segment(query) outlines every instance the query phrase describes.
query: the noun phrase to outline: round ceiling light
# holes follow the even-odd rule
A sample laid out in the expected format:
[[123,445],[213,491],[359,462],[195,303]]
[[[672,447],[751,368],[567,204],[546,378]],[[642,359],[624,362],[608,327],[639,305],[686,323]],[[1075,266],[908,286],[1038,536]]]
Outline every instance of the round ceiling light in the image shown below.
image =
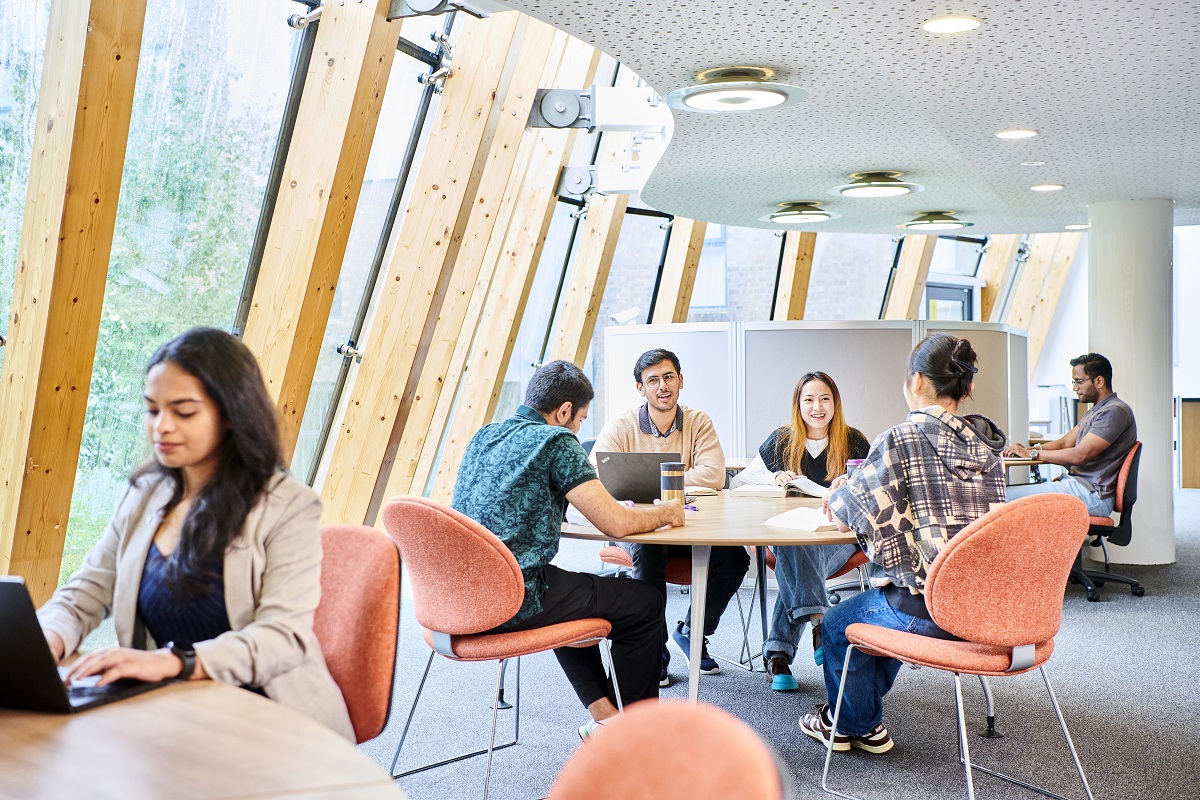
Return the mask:
[[1038,131],[1031,129],[1012,129],[999,131],[994,134],[997,138],[1006,139],[1025,139],[1032,138],[1038,135]]
[[849,174],[850,182],[830,189],[829,194],[860,198],[873,198],[894,197],[922,191],[924,186],[899,180],[904,173],[896,171],[866,171]]
[[766,219],[771,222],[788,225],[803,224],[827,221],[836,215],[819,207],[823,204],[818,201],[797,201],[778,204],[780,210],[769,215]]
[[1060,184],[1041,184],[1030,187],[1032,191],[1041,192],[1049,192],[1058,191],[1064,189],[1064,186]]
[[1069,224],[1065,226],[1065,230],[1074,231],[1086,230],[1089,229],[1090,225],[1086,223],[1081,224]]
[[980,19],[967,15],[947,15],[945,16],[935,17],[925,21],[921,26],[925,31],[933,33],[961,33],[977,29],[982,24]]
[[1040,166],[1045,165],[1046,161],[1027,161],[1019,163],[1022,166],[1029,167]]
[[808,93],[806,89],[774,81],[775,71],[765,67],[736,66],[712,69],[695,73],[700,84],[677,89],[667,94],[665,99],[669,107],[679,110],[712,113],[741,112],[781,107],[794,104],[807,99]]
[[953,215],[958,212],[952,211],[930,211],[918,213],[912,221],[898,226],[905,229],[923,231],[937,231],[958,229],[971,226],[973,223],[961,221]]

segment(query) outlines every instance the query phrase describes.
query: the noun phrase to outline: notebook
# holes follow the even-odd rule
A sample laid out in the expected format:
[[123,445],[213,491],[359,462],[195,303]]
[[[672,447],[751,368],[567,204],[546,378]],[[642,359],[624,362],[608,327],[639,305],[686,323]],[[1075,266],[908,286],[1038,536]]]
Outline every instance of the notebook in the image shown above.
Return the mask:
[[783,485],[749,484],[730,489],[731,494],[735,496],[752,497],[769,497],[800,496],[823,497],[827,488],[804,476],[800,476]]
[[0,674],[0,708],[61,713],[74,713],[158,688],[172,681],[148,682],[121,679],[105,687],[94,686],[95,678],[66,687],[37,619],[34,607],[23,580],[18,577],[0,577]]
[[777,515],[767,520],[764,524],[771,527],[810,532],[833,531],[838,530],[836,524],[827,519],[820,509],[805,507],[798,507]]

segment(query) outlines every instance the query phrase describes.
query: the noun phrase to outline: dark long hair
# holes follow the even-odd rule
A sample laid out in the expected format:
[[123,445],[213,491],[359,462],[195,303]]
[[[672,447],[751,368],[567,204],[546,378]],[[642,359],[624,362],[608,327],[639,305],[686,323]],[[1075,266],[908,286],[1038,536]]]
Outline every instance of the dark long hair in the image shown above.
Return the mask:
[[915,347],[910,356],[908,367],[909,376],[919,372],[929,380],[938,397],[949,398],[956,402],[960,402],[971,394],[972,384],[978,369],[976,365],[977,356],[969,340],[957,338],[945,332],[929,334]]
[[[169,562],[167,577],[178,593],[185,596],[201,590],[231,544],[241,535],[246,516],[282,462],[282,452],[274,403],[270,399],[255,357],[240,340],[219,329],[199,327],[188,330],[160,347],[147,365],[147,371],[168,361],[200,381],[228,429],[219,446],[219,463],[210,481],[198,490],[182,526],[180,541]],[[129,479],[133,482],[146,475],[161,475],[173,483],[174,490],[166,510],[174,508],[183,498],[184,484],[182,470],[168,468],[153,460],[140,467]]]

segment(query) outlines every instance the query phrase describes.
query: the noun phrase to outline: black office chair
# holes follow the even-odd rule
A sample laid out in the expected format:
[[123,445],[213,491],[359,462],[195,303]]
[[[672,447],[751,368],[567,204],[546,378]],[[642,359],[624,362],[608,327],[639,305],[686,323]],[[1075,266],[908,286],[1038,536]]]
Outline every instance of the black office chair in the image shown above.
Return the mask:
[[593,437],[581,440],[581,444],[586,454],[590,456],[597,439],[596,437]]
[[1128,585],[1133,596],[1141,597],[1146,591],[1137,580],[1111,572],[1106,542],[1121,546],[1129,545],[1132,537],[1132,510],[1137,498],[1137,482],[1141,451],[1141,441],[1135,443],[1124,460],[1118,478],[1114,510],[1120,513],[1120,519],[1117,523],[1110,517],[1090,517],[1089,538],[1084,547],[1100,546],[1104,554],[1104,571],[1082,568],[1082,549],[1071,572],[1071,581],[1084,585],[1089,602],[1099,600],[1097,588],[1110,581]]

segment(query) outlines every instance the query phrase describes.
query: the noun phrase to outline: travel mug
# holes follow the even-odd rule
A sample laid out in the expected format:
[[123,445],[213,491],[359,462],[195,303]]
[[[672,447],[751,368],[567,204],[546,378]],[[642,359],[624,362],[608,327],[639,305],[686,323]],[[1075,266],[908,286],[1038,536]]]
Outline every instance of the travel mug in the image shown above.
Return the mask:
[[663,501],[668,501],[674,499],[684,502],[684,474],[685,464],[681,462],[665,462],[660,465],[660,496]]

